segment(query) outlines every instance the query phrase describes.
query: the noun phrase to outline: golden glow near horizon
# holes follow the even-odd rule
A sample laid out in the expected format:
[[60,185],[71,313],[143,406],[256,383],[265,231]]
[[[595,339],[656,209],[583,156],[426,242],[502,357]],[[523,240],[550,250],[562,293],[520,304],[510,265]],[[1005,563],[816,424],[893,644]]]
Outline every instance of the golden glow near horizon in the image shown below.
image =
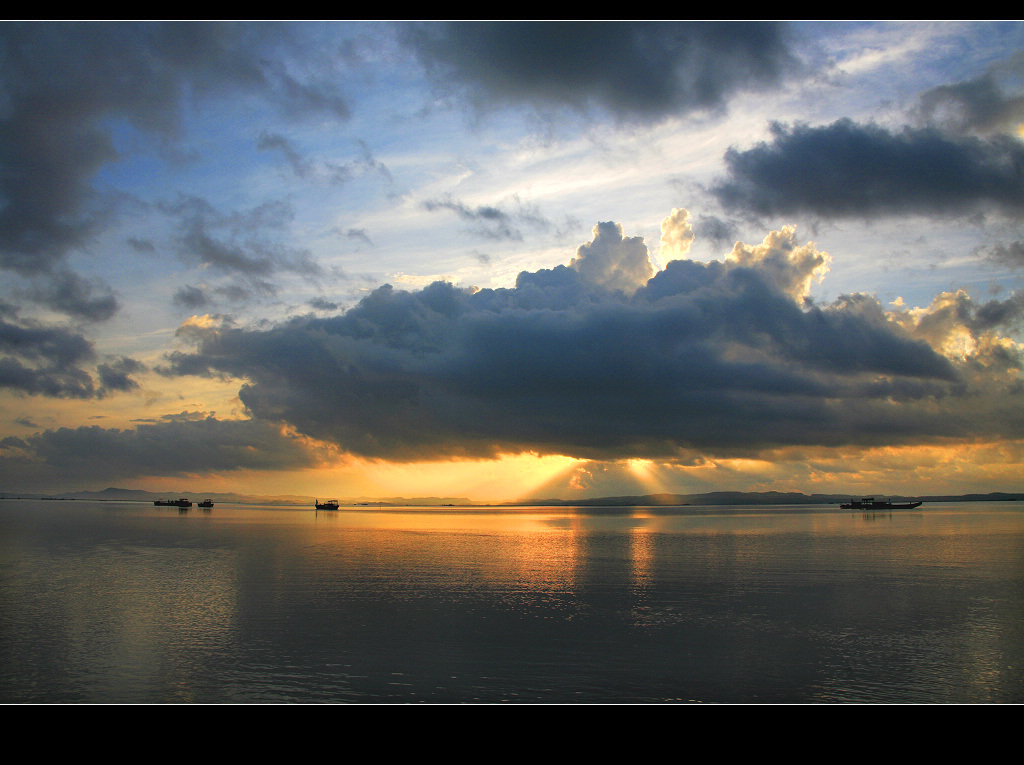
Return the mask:
[[902,446],[868,448],[776,450],[762,459],[699,459],[685,465],[648,459],[599,462],[561,456],[511,455],[488,461],[463,460],[414,463],[385,463],[341,457],[318,468],[292,471],[239,470],[220,473],[149,477],[124,483],[126,487],[162,492],[223,492],[265,496],[289,495],[357,499],[388,498],[461,498],[476,502],[520,502],[557,497],[565,499],[654,494],[693,494],[715,491],[768,491],[814,493],[848,493],[954,494],[1013,490],[1020,482],[1019,466],[1024,460],[1024,440],[967,444]]
[[649,459],[628,459],[626,463],[631,474],[643,488],[645,493],[654,494],[666,491],[664,484],[660,480],[656,471],[656,465],[654,461]]

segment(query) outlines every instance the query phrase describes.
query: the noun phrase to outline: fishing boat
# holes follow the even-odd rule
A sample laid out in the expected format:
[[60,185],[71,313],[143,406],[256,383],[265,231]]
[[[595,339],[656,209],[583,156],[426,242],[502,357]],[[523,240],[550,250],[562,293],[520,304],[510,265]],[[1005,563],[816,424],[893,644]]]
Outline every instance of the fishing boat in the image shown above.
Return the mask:
[[154,501],[154,506],[175,506],[180,508],[185,507],[192,507],[192,502],[186,498],[180,498],[176,500],[158,500]]
[[859,499],[852,499],[847,503],[840,504],[841,509],[885,510],[902,509],[913,509],[923,504],[922,501],[918,501],[902,503],[894,503],[890,500],[877,500],[872,497],[866,497]]
[[339,510],[339,502],[336,500],[325,500],[322,504],[319,500],[315,500],[315,505],[317,510]]
[[213,508],[214,504],[211,499],[206,499],[203,501],[198,503],[198,507],[208,509]]

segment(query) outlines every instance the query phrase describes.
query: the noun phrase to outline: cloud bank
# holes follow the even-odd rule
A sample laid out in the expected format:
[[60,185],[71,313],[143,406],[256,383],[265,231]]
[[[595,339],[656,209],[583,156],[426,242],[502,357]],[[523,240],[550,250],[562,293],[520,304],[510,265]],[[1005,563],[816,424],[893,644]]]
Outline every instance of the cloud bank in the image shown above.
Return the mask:
[[114,392],[131,390],[138,387],[131,375],[145,370],[142,364],[127,357],[108,359],[94,367],[100,381],[98,386],[89,370],[98,357],[92,343],[77,331],[66,327],[45,326],[36,322],[20,319],[16,310],[0,303],[0,389],[8,389],[20,394],[53,398],[82,399],[102,398]]
[[[66,291],[75,277],[62,268],[69,254],[86,246],[110,223],[119,201],[92,184],[99,169],[122,158],[124,135],[143,136],[153,149],[170,147],[180,136],[190,101],[230,93],[256,94],[277,111],[288,116],[327,114],[334,119],[347,119],[349,106],[328,75],[328,59],[307,56],[301,76],[290,72],[281,64],[286,54],[300,50],[292,25],[218,22],[128,22],[106,23],[10,21],[0,23],[0,204],[0,268],[24,277],[53,278],[52,292]],[[106,319],[117,309],[108,296],[92,297],[89,284],[77,279],[78,301],[54,303],[71,315]]]
[[1024,216],[1024,144],[1008,135],[990,137],[952,136],[933,128],[906,128],[897,133],[876,125],[862,125],[844,118],[827,126],[787,125],[776,123],[771,126],[772,140],[745,150],[730,149],[725,156],[727,174],[710,188],[724,208],[766,215],[807,213],[828,218],[851,217],[862,218],[920,214],[960,217],[993,212],[1018,220]]
[[655,118],[701,110],[720,110],[734,92],[777,85],[788,71],[797,68],[797,59],[788,46],[784,25],[772,22],[601,22],[467,21],[419,23],[406,26],[404,36],[442,89],[458,82],[467,87],[478,104],[528,103],[541,107],[568,105],[583,110],[598,106],[622,118]]
[[[772,232],[758,245],[737,244],[724,260],[707,263],[678,258],[654,274],[642,239],[626,237],[615,223],[601,223],[568,266],[520,274],[514,289],[465,290],[440,281],[414,293],[382,286],[342,316],[296,318],[272,328],[248,329],[209,319],[185,323],[178,333],[194,350],[169,354],[164,374],[230,375],[244,381],[238,394],[254,420],[285,426],[359,456],[401,461],[494,457],[504,453],[532,452],[600,459],[683,456],[688,454],[749,455],[781,446],[862,446],[1019,435],[1024,424],[1019,346],[998,334],[998,328],[1019,319],[1020,299],[977,305],[964,293],[944,293],[927,309],[886,309],[870,295],[848,295],[827,306],[809,301],[810,285],[826,273],[830,256],[798,241],[793,228]],[[689,222],[678,209],[666,221],[669,239]]]
[[323,456],[323,451],[269,423],[252,420],[222,420],[207,417],[199,419],[176,419],[154,424],[141,424],[131,430],[107,429],[95,426],[49,430],[24,438],[9,437],[0,442],[1,464],[30,482],[36,481],[41,485],[54,485],[54,476],[72,485],[93,480],[98,476],[115,480],[140,476],[209,475],[223,471],[252,470],[285,470],[310,466]]
[[1024,54],[1019,54],[975,79],[936,87],[922,93],[919,98],[918,110],[923,119],[929,123],[939,124],[952,131],[962,133],[974,133],[983,135],[995,133],[1013,134],[1024,121],[1024,95],[1007,95],[1000,85],[1000,78],[1020,78],[1024,73]]

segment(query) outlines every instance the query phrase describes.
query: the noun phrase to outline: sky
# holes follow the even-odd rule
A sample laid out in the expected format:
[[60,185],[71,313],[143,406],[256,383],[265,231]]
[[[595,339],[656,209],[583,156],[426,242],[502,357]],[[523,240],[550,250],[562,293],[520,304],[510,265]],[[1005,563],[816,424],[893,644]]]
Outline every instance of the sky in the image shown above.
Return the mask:
[[0,26],[0,492],[65,491],[108,487],[352,498],[441,496],[493,501],[728,490],[917,495],[1024,490],[1024,289],[1024,23],[1020,22],[3,22]]

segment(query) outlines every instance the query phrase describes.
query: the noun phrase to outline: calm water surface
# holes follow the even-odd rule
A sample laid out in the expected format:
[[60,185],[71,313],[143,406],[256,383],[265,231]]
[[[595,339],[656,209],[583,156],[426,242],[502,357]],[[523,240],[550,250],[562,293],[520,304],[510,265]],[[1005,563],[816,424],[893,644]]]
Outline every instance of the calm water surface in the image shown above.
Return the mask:
[[208,512],[137,504],[0,500],[0,702],[91,703],[552,702],[1024,702],[1024,509],[1017,503],[932,504],[912,511],[864,514],[825,506],[757,508],[434,510],[362,509],[334,512],[223,504]]

